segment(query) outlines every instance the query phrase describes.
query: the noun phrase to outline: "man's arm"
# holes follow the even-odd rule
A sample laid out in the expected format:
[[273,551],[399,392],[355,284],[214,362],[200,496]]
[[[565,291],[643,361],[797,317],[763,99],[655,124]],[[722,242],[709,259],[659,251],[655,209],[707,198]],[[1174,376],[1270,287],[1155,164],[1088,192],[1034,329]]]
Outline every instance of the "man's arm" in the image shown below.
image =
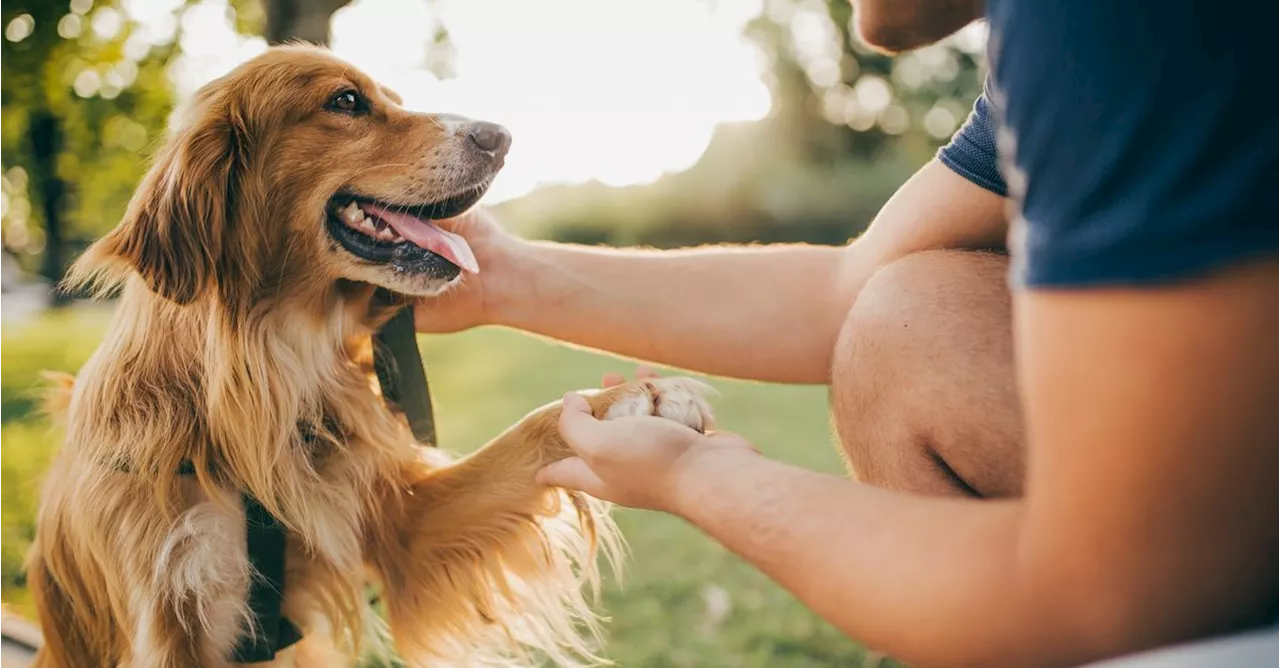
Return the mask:
[[[1277,363],[1276,263],[1267,262],[1169,289],[1029,292],[1018,295],[1016,333],[1031,453],[1027,498],[1005,502],[935,499],[899,494],[771,462],[743,447],[726,447],[731,435],[689,436],[688,445],[672,453],[670,428],[654,418],[600,423],[567,411],[561,431],[579,456],[543,471],[543,482],[572,486],[624,504],[636,503],[680,514],[778,581],[838,628],[876,648],[921,665],[1067,665],[1274,620],[1277,546],[1277,385],[1270,368]],[[654,490],[672,490],[655,500]]]
[[855,26],[860,37],[869,45],[886,52],[893,53],[909,50],[935,42],[955,32],[982,16],[984,0],[855,0]]
[[[866,233],[846,248],[797,245],[757,247],[716,247],[679,251],[616,250],[548,243],[518,243],[497,255],[479,247],[486,304],[482,322],[521,329],[575,344],[706,373],[780,382],[827,383],[834,341],[847,312],[865,281],[882,265],[916,251],[943,248],[986,248],[1003,246],[1006,227],[1003,199],[969,182],[935,160],[920,170],[891,198]],[[433,309],[452,309],[449,299],[465,298],[465,291],[442,301],[424,302],[418,309],[419,330],[434,331]]]

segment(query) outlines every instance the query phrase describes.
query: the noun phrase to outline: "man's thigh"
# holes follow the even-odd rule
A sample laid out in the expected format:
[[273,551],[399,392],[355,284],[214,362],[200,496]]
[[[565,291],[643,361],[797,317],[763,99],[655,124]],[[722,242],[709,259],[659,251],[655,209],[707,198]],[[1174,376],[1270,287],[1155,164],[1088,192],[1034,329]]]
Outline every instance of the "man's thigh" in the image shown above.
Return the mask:
[[847,316],[833,356],[831,393],[833,419],[851,469],[863,481],[895,489],[932,494],[964,494],[988,497],[1020,495],[1025,464],[1024,442],[1015,386],[1010,299],[1006,281],[1007,257],[993,253],[933,251],[915,254],[885,266],[870,279]]

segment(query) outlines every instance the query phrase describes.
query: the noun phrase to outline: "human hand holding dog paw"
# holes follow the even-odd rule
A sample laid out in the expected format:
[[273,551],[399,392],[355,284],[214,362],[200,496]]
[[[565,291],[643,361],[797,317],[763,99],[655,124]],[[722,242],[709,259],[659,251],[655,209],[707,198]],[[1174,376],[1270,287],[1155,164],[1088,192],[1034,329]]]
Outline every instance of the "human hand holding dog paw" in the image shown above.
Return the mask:
[[697,485],[698,476],[715,469],[716,462],[727,457],[760,456],[753,446],[740,436],[726,432],[702,433],[677,420],[649,415],[634,415],[601,420],[594,417],[586,400],[576,392],[565,395],[559,423],[561,436],[574,455],[549,465],[538,472],[537,481],[541,484],[575,489],[599,498],[626,506],[681,514],[683,491]]

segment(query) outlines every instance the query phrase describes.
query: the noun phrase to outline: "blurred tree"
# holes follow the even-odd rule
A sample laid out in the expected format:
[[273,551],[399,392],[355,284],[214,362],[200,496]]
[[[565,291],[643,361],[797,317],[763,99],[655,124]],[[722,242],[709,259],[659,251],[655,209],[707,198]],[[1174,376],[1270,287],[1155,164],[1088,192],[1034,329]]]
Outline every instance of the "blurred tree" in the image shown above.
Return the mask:
[[60,279],[73,247],[83,244],[114,223],[140,173],[141,153],[163,125],[172,103],[165,67],[175,51],[176,19],[159,26],[139,26],[113,2],[95,6],[91,0],[65,2],[6,2],[0,10],[5,37],[0,42],[0,105],[2,109],[4,248],[29,266],[39,261],[40,272],[54,282]]
[[747,35],[763,50],[772,66],[767,78],[774,94],[773,122],[806,152],[805,158],[820,163],[836,162],[853,157],[871,159],[887,150],[926,154],[950,136],[964,118],[980,86],[981,35],[970,32],[895,58],[865,48],[854,34],[852,5],[849,0],[765,0],[761,15],[748,26]]
[[262,0],[265,7],[266,21],[264,36],[269,44],[278,44],[294,40],[301,40],[317,44],[327,44],[329,40],[331,20],[333,13],[347,4],[347,0]]
[[746,25],[746,35],[760,50],[768,67],[763,75],[772,92],[772,110],[761,123],[721,127],[697,164],[686,172],[666,176],[650,186],[617,189],[595,184],[534,194],[502,206],[509,219],[526,232],[575,242],[675,246],[717,241],[801,241],[839,244],[860,233],[893,191],[959,127],[981,87],[980,70],[985,33],[978,25],[940,43],[892,58],[862,46],[854,32],[851,0],[764,0],[760,15]]

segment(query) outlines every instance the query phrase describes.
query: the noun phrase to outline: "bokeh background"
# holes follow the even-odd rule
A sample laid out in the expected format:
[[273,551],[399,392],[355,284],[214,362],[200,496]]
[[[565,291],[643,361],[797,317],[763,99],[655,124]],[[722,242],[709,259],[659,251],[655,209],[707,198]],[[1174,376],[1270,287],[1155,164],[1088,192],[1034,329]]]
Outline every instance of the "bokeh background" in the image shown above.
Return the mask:
[[[6,609],[30,614],[21,562],[30,542],[41,473],[57,447],[57,434],[35,409],[41,370],[76,370],[93,351],[110,315],[111,304],[89,304],[52,290],[75,255],[117,222],[175,105],[204,83],[275,43],[296,39],[322,43],[402,94],[411,108],[464,114],[506,124],[516,137],[506,167],[485,199],[510,229],[527,236],[582,243],[674,247],[706,243],[799,241],[841,245],[860,232],[896,187],[955,132],[980,88],[985,28],[976,23],[943,43],[891,59],[857,43],[848,0],[58,0],[45,2],[6,0],[0,10],[0,99],[2,103],[3,322],[0,349],[3,525],[0,582]],[[604,607],[611,618],[606,655],[627,666],[873,666],[888,660],[847,640],[773,584],[695,530],[668,516],[623,510],[619,519],[633,551],[625,578],[609,581]],[[629,362],[495,328],[421,340],[437,401],[442,444],[459,452],[477,447],[530,409],[570,388],[593,385],[604,371],[627,369]],[[710,380],[722,393],[715,403],[721,424],[746,435],[772,457],[820,470],[843,470],[828,430],[825,388]]]

